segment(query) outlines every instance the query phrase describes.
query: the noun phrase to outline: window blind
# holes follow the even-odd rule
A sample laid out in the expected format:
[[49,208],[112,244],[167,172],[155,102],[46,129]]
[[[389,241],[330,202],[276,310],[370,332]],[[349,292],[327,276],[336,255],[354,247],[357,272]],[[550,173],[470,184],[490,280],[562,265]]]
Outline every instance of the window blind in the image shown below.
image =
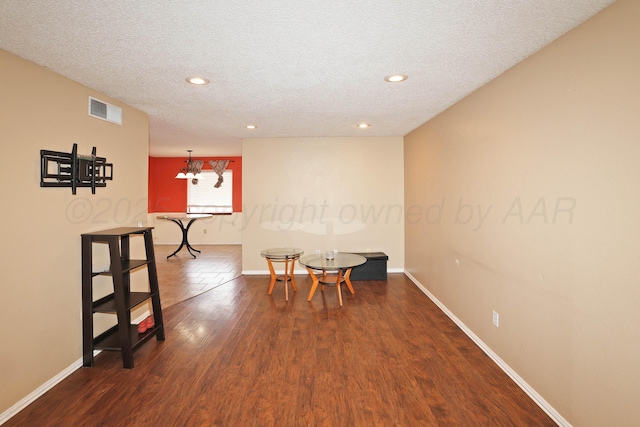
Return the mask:
[[203,179],[199,180],[198,184],[194,185],[191,179],[187,180],[187,213],[233,213],[232,203],[233,189],[233,170],[225,170],[222,175],[224,180],[222,184],[218,189],[213,186],[218,181],[218,175],[213,171],[202,171]]

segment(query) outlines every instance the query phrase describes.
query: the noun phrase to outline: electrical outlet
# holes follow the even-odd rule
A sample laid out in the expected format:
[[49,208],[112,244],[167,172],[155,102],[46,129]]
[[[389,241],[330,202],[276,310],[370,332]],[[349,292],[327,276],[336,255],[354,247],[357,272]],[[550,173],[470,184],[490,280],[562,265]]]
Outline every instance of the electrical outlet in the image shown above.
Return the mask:
[[493,324],[495,327],[499,327],[499,313],[498,313],[495,311],[493,311]]
[[316,249],[315,253],[316,255],[320,255],[321,253],[322,252],[318,249]]

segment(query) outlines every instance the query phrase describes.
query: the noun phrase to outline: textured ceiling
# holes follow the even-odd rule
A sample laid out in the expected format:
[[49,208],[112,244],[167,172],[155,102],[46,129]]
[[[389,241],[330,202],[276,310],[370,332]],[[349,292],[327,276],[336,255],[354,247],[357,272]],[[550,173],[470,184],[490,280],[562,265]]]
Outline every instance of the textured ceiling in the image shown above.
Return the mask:
[[[403,136],[613,2],[613,0],[352,0],[244,0],[220,1],[192,0],[0,0],[0,47],[150,114],[150,153],[154,156],[184,156],[186,149],[194,149],[194,155],[240,155],[242,137],[364,136]],[[184,81],[189,75],[200,75],[212,80],[207,87],[193,87]],[[408,81],[390,85],[383,78],[392,73],[408,74]],[[367,130],[355,128],[360,121],[373,125]],[[246,124],[256,124],[258,129],[247,131]]]

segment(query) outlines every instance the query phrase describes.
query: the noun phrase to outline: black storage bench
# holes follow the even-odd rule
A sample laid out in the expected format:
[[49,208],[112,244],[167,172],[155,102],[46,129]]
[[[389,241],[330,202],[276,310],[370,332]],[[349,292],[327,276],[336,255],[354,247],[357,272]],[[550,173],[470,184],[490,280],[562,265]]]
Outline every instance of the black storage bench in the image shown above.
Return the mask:
[[368,259],[363,265],[361,265],[353,268],[350,276],[350,280],[387,280],[387,264],[388,256],[381,252],[367,252],[363,253],[355,253]]

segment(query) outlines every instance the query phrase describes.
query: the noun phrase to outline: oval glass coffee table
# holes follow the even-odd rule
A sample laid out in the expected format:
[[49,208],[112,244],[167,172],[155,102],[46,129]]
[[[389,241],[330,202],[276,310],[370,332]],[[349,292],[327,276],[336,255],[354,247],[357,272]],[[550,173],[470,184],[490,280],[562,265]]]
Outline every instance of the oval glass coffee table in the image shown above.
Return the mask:
[[[323,255],[308,255],[300,258],[300,264],[306,267],[313,281],[312,287],[307,300],[311,301],[319,283],[323,284],[322,290],[325,284],[335,284],[338,297],[339,305],[342,306],[341,283],[344,282],[352,295],[355,293],[349,277],[351,273],[352,268],[364,264],[367,260],[363,256],[350,253],[338,253],[333,254],[333,259],[328,259]],[[337,272],[336,276],[326,274],[329,272]],[[322,271],[319,278],[314,271]]]
[[[300,258],[300,257],[304,252],[301,248],[287,247],[280,248],[274,248],[266,249],[261,251],[261,256],[267,259],[271,277],[268,294],[271,295],[276,281],[280,280],[284,281],[285,293],[285,298],[288,302],[288,287],[287,283],[290,278],[293,290],[297,292],[294,276],[294,268],[295,260]],[[277,276],[273,266],[273,262],[285,262],[285,267],[284,276]]]

